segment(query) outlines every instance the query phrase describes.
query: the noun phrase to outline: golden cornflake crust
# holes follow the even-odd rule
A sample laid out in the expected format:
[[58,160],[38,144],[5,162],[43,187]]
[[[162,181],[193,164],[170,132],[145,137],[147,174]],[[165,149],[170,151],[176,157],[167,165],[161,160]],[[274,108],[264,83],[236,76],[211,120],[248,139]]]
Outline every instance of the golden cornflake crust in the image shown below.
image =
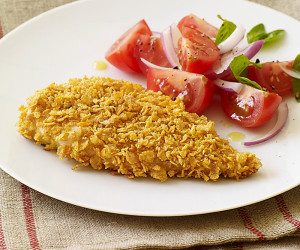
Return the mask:
[[125,81],[94,77],[80,79],[70,79],[68,83],[57,85],[53,83],[48,87],[35,93],[32,97],[28,98],[27,105],[20,107],[21,114],[18,123],[19,131],[22,135],[38,144],[43,145],[46,150],[57,150],[57,155],[61,158],[75,159],[79,164],[74,167],[91,165],[95,169],[109,169],[114,173],[122,174],[130,178],[137,176],[150,176],[161,181],[166,181],[168,177],[189,177],[202,178],[206,181],[211,180],[216,180],[221,176],[238,179],[252,175],[261,167],[261,162],[252,153],[244,152],[240,153],[230,145],[228,141],[220,138],[214,129],[214,123],[203,116],[185,112],[183,103],[178,97],[175,101],[159,92],[148,91],[140,85]]

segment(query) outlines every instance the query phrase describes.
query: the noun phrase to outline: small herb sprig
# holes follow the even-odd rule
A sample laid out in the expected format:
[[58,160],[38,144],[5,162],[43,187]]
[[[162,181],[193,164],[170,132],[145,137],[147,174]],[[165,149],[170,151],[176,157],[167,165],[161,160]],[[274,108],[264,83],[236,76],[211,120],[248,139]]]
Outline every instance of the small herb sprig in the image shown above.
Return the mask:
[[216,37],[215,42],[217,45],[226,40],[234,31],[236,29],[236,25],[232,22],[222,18],[219,14],[218,17],[219,18],[223,21],[223,22],[219,29]]
[[262,90],[262,88],[258,83],[247,78],[248,74],[248,68],[250,64],[254,65],[259,68],[263,67],[262,66],[260,63],[256,63],[249,61],[249,60],[246,56],[242,54],[243,55],[236,56],[232,61],[230,65],[231,70],[235,77],[240,83],[248,85],[258,89]]
[[276,41],[277,41],[284,36],[285,32],[285,30],[281,29],[275,30],[268,33],[266,31],[264,24],[260,23],[253,27],[247,34],[247,39],[248,43],[252,43],[252,42],[260,40],[264,40],[264,47],[266,44],[270,44]]
[[[292,80],[293,91],[296,101],[300,103],[300,79],[296,78],[293,77]],[[300,54],[298,54],[294,60],[293,67],[292,65],[292,70],[298,71],[299,73],[300,69]]]

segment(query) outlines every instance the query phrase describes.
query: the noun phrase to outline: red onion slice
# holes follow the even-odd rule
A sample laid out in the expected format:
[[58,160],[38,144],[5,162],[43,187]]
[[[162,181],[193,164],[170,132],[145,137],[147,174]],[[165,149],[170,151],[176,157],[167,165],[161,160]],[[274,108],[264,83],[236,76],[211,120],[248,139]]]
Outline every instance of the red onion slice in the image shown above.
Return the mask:
[[224,54],[225,53],[232,50],[243,38],[244,36],[246,31],[244,27],[243,26],[239,24],[235,29],[231,35],[224,41],[219,44],[218,47],[220,51],[220,54]]
[[280,64],[279,65],[280,67],[285,73],[294,78],[300,79],[300,71],[297,71],[292,69],[288,69]]
[[152,31],[152,36],[158,38],[162,37],[161,36],[161,32],[156,31]]
[[208,77],[208,78],[213,80],[214,79],[220,78],[227,75],[231,72],[230,68],[230,64],[234,57],[243,54],[250,60],[251,59],[258,53],[262,46],[264,42],[263,40],[259,40],[249,44],[242,40],[238,45],[234,47],[231,51],[226,53],[222,55],[221,56],[218,62],[213,66],[212,70],[204,74]]
[[241,89],[243,88],[243,84],[239,83],[240,82],[235,82],[227,81],[219,79],[217,79],[213,81],[215,85],[222,89],[223,90],[233,93],[240,93]]
[[261,48],[263,44],[264,41],[262,40],[258,40],[260,41],[256,41],[250,44],[244,44],[244,41],[240,42],[236,47],[231,50],[233,51],[228,52],[221,56],[220,62],[221,64],[221,69],[220,67],[221,72],[219,71],[214,71],[217,73],[221,73],[225,70],[227,70],[230,66],[230,64],[234,57],[238,56],[239,55],[244,54],[249,60],[253,58],[254,54],[255,56]]
[[240,54],[237,55],[244,54],[249,60],[251,59],[259,52],[262,47],[264,43],[264,40],[259,40],[257,41],[256,41],[250,44],[245,48],[244,49]]
[[175,23],[174,23],[170,26],[170,30],[173,43],[173,46],[175,50],[175,52],[178,51],[178,43],[179,39],[183,36],[182,35],[179,29]]
[[243,144],[246,146],[250,146],[259,144],[268,140],[272,138],[278,134],[282,129],[286,123],[288,116],[288,107],[286,103],[281,103],[278,108],[277,113],[277,120],[273,128],[262,138],[257,140],[244,142]]
[[161,34],[161,39],[164,51],[168,60],[172,66],[173,67],[180,67],[180,65],[175,49],[173,45],[173,41],[171,33],[171,29],[169,26],[168,28],[164,30]]
[[140,58],[141,60],[147,67],[159,69],[168,70],[171,68],[163,67],[159,66],[150,62],[143,58]]

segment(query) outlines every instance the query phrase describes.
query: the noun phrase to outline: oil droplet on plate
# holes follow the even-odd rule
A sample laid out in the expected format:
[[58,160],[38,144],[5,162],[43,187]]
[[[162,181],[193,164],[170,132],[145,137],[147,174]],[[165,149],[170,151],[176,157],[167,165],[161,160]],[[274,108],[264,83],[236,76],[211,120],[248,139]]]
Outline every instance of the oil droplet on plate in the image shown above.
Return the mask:
[[228,134],[227,137],[229,139],[233,141],[239,141],[244,139],[245,137],[246,136],[242,133],[240,132],[232,132]]
[[103,61],[98,61],[98,60],[94,62],[94,68],[98,70],[105,70],[107,68],[107,64]]

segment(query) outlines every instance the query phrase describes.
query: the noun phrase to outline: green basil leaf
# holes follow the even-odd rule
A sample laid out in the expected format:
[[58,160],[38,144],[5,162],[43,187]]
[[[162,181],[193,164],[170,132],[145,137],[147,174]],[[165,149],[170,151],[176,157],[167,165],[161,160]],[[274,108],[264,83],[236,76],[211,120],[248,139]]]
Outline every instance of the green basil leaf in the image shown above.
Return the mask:
[[257,67],[261,68],[262,66],[261,64],[257,63],[250,62],[248,58],[244,55],[243,54],[238,56],[233,59],[230,65],[231,70],[235,77],[240,83],[248,85],[258,89],[262,90],[262,87],[257,83],[247,78],[248,72],[248,66],[251,64],[255,65]]
[[[300,102],[300,79],[294,78],[292,78],[293,94],[294,92],[295,99],[298,101],[296,102]],[[300,54],[298,55],[297,55],[294,61],[292,68],[292,70],[300,71]]]
[[263,39],[262,36],[263,38],[266,34],[265,26],[261,23],[257,25],[252,28],[247,34],[247,39],[248,43],[251,43],[255,41]]
[[240,56],[235,57],[231,62],[230,66],[231,70],[237,80],[239,76],[247,76],[247,71],[249,64],[249,60],[246,56],[242,55],[238,55]]
[[236,28],[236,25],[233,23],[229,21],[224,19],[219,15],[218,16],[223,22],[221,26],[218,31],[215,41],[215,42],[217,45],[226,40],[233,32]]
[[272,43],[277,40],[284,36],[285,32],[284,30],[276,30],[266,34],[263,38],[265,41],[264,40],[264,45],[267,44]]
[[239,77],[239,79],[238,79],[240,83],[241,83],[251,86],[260,90],[264,90],[262,88],[257,82],[253,81],[246,77]]
[[284,36],[285,32],[285,30],[281,29],[275,30],[268,33],[266,32],[265,27],[262,23],[260,23],[252,28],[247,34],[247,39],[248,43],[251,43],[258,40],[264,40],[264,45],[272,43],[280,39],[280,38]]

